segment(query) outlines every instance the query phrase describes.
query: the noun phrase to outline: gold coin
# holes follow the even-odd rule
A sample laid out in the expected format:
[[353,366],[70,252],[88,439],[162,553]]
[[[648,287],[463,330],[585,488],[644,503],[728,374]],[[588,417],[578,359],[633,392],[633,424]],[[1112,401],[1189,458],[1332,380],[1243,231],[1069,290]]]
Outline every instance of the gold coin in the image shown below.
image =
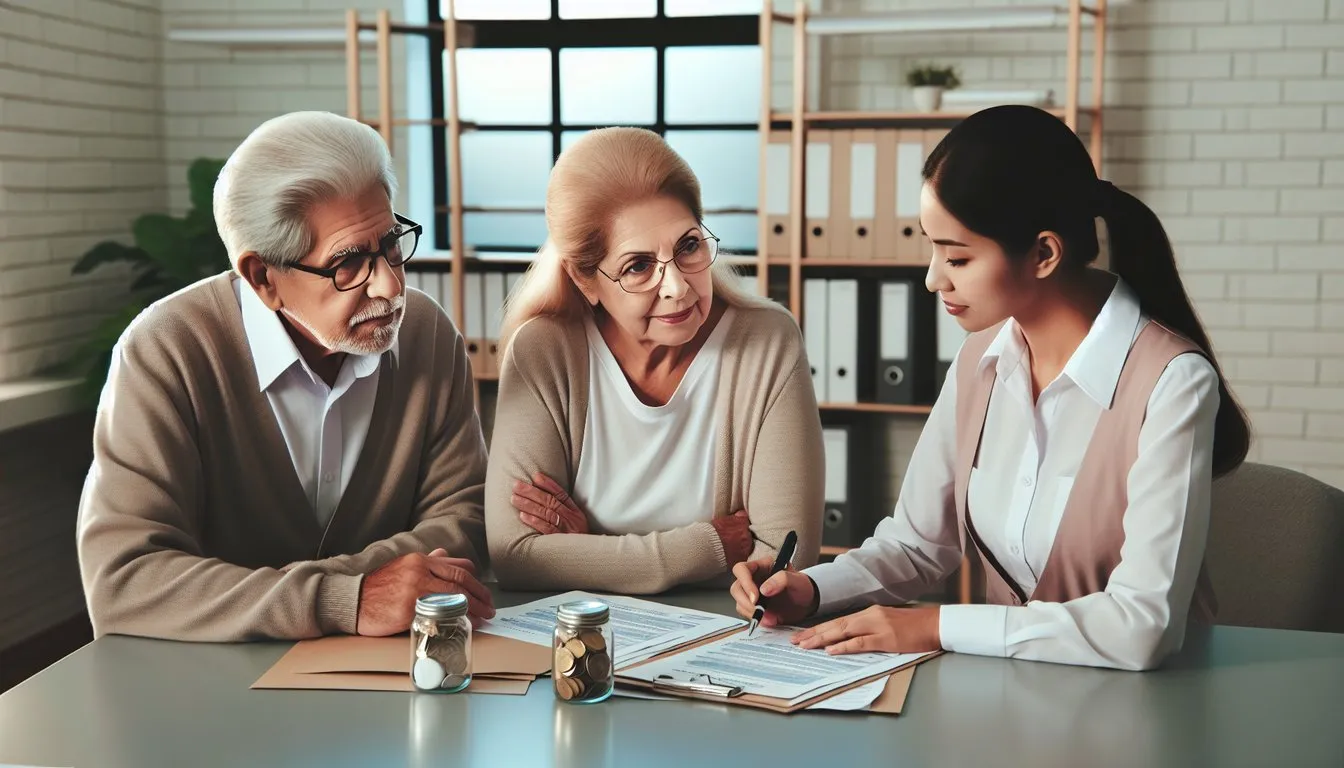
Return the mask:
[[555,668],[561,674],[567,676],[573,673],[575,666],[575,657],[564,647],[555,650]]
[[584,631],[580,636],[582,642],[589,651],[604,651],[606,648],[606,639],[600,631],[592,630]]
[[564,643],[564,648],[576,659],[580,659],[586,654],[587,650],[584,642],[578,638],[573,638]]

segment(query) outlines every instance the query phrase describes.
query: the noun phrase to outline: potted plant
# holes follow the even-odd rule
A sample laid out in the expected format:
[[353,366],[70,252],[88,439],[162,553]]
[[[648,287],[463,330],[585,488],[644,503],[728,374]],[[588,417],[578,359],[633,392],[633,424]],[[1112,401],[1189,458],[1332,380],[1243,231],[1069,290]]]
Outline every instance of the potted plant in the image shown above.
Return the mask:
[[64,374],[84,376],[83,396],[95,403],[105,381],[115,345],[130,322],[146,307],[158,300],[205,277],[221,272],[230,267],[227,251],[218,233],[213,216],[213,187],[225,161],[203,158],[193,161],[187,171],[191,208],[181,219],[160,212],[141,215],[132,225],[133,246],[111,241],[99,242],[72,267],[72,274],[85,274],[107,263],[130,262],[133,276],[124,305],[99,324],[82,346],[59,368]]
[[953,89],[961,85],[956,68],[950,66],[942,67],[931,64],[917,64],[906,72],[906,83],[912,87],[912,94],[916,109],[921,112],[934,112],[940,109],[943,91]]

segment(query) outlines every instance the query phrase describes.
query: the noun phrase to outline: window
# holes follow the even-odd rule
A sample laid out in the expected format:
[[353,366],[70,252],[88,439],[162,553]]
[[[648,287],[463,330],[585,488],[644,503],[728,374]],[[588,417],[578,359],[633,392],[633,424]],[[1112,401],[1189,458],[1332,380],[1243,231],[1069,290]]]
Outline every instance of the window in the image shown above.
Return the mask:
[[[641,126],[661,133],[700,177],[707,224],[729,249],[748,253],[756,248],[757,146],[761,69],[758,29],[758,0],[454,0],[458,19],[472,21],[474,46],[457,51],[459,115],[468,125],[461,140],[465,240],[477,252],[532,253],[546,238],[543,207],[549,171],[559,153],[587,130],[610,125]],[[433,141],[434,242],[437,249],[450,249],[447,221],[447,149],[442,130]],[[445,90],[442,41],[431,41],[428,81],[432,84],[431,117],[444,118]],[[428,22],[442,21],[442,0],[427,0]]]

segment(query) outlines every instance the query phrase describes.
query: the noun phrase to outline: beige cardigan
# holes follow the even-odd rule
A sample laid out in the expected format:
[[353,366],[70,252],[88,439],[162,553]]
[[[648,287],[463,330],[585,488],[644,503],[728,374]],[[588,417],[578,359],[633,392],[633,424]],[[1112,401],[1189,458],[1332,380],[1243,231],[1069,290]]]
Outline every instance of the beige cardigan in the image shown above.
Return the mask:
[[[514,336],[503,361],[486,488],[487,535],[494,572],[503,588],[537,590],[583,589],[638,594],[657,593],[685,583],[723,582],[730,568],[714,528],[708,521],[642,535],[574,534],[541,535],[521,522],[510,502],[512,484],[541,471],[572,489],[583,441],[589,391],[588,343],[582,322],[541,316],[524,324]],[[800,568],[814,564],[818,556],[824,488],[824,458],[819,414],[799,327],[789,313],[777,305],[760,303],[738,308],[723,343],[717,400],[722,426],[715,447],[715,517],[747,509],[755,542],[752,558],[773,557],[789,530],[796,530],[799,538],[794,563]],[[641,466],[631,471],[659,471]]]
[[384,353],[368,436],[325,536],[300,483],[266,395],[259,386],[230,272],[206,279],[150,307],[138,316],[120,339],[95,421],[94,458],[80,504],[77,538],[80,568],[94,631],[202,641],[296,638],[355,631],[362,575],[400,555],[443,547],[452,555],[484,561],[482,493],[487,455],[473,400],[473,382],[462,338],[442,310],[421,292],[408,291],[398,354]]

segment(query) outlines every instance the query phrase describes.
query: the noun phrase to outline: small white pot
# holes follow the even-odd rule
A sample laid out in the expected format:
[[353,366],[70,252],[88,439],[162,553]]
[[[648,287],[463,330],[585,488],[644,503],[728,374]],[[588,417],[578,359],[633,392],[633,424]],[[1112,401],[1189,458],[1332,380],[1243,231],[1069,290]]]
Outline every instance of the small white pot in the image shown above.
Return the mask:
[[941,107],[943,87],[939,86],[917,86],[912,88],[912,96],[915,107],[918,112],[929,113],[938,111]]

